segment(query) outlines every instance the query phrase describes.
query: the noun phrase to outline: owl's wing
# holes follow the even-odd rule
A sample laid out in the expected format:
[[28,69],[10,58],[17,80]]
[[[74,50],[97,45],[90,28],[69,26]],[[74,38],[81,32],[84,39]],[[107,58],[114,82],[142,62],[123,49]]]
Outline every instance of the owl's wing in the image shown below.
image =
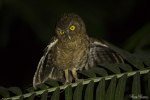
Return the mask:
[[122,57],[114,51],[109,48],[109,47],[98,40],[94,38],[90,37],[90,46],[89,57],[87,62],[85,66],[85,69],[88,69],[94,66],[94,65],[98,65],[104,63],[124,63],[124,61]]
[[54,46],[57,44],[58,40],[56,37],[53,37],[50,42],[48,46],[46,47],[44,51],[45,51],[43,55],[38,64],[37,69],[34,75],[33,82],[33,86],[36,90],[37,86],[38,85],[45,82],[48,78],[55,79],[62,78],[63,76],[63,72],[59,70],[58,70],[53,66],[51,56],[51,52]]

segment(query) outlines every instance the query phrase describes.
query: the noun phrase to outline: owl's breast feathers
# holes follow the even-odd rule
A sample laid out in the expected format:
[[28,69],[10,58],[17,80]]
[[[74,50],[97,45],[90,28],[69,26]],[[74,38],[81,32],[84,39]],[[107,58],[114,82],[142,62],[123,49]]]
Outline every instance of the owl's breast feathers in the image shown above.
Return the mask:
[[38,85],[45,82],[48,78],[53,79],[60,79],[64,77],[63,72],[65,69],[69,69],[70,70],[75,67],[78,69],[79,69],[85,65],[88,58],[89,47],[89,43],[86,36],[85,38],[78,38],[77,40],[71,41],[67,41],[64,43],[57,38],[58,37],[53,37],[50,42],[48,46],[46,47],[44,51],[45,51],[42,57],[39,62],[38,66],[33,79],[33,87],[36,89]]
[[75,67],[75,68],[80,69],[85,66],[85,64],[88,58],[89,46],[89,44],[88,37],[85,35],[81,36],[77,36],[73,38],[71,39],[73,40],[64,41],[66,42],[58,41],[58,42],[54,48],[52,52],[52,59],[53,57],[52,61],[56,68],[60,70],[64,70],[66,69],[73,70],[71,69]]

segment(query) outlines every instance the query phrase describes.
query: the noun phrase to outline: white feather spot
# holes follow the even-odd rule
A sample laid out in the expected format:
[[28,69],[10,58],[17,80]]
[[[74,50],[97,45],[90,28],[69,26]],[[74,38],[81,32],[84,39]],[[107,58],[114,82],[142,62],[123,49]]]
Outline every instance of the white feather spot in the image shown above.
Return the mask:
[[48,45],[47,48],[48,46],[48,52],[58,41],[58,39],[55,40]]
[[100,42],[95,41],[94,44],[99,45],[106,47],[108,47],[108,46]]

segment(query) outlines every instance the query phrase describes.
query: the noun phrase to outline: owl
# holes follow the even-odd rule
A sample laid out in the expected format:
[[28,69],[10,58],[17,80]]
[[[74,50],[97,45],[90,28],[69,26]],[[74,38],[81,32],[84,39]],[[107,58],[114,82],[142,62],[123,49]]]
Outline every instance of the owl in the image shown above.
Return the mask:
[[61,79],[65,76],[65,84],[67,83],[71,83],[73,78],[74,78],[76,82],[80,82],[84,81],[82,79],[78,79],[77,71],[80,70],[88,70],[97,65],[108,62],[109,63],[124,63],[124,61],[122,57],[118,54],[109,48],[109,47],[98,40],[94,38],[88,36],[85,25],[82,19],[77,14],[71,13],[67,13],[69,14],[63,14],[58,20],[56,24],[55,31],[56,35],[52,37],[51,41],[50,42],[47,46],[44,51],[44,53],[40,60],[38,64],[38,66],[33,79],[33,86],[36,90],[38,84],[44,83],[47,79]]

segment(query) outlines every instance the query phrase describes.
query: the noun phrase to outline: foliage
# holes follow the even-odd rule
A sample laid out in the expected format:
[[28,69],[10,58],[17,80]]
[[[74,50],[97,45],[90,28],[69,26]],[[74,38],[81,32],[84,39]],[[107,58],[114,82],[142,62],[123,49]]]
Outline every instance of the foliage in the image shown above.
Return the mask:
[[[79,72],[79,75],[83,75],[87,77],[84,81],[83,83],[74,83],[66,85],[62,85],[58,82],[60,81],[49,80],[43,84],[40,85],[38,90],[34,91],[33,87],[26,89],[27,93],[23,94],[21,90],[17,87],[12,87],[8,88],[0,87],[0,93],[3,97],[3,100],[10,99],[16,99],[21,98],[19,99],[27,98],[28,100],[32,100],[36,98],[41,98],[41,100],[45,100],[49,98],[51,98],[51,100],[58,100],[64,98],[67,100],[119,100],[124,100],[125,97],[127,100],[131,98],[134,100],[135,99],[140,100],[142,97],[138,96],[143,94],[143,98],[148,98],[148,94],[150,94],[150,57],[141,55],[139,53],[133,54],[130,53],[120,49],[106,42],[104,42],[108,45],[114,50],[120,54],[125,59],[126,63],[127,64],[110,64],[106,63],[92,69],[88,71],[83,71]],[[145,87],[140,83],[143,81],[142,76],[146,76],[147,77],[145,83],[144,82]],[[144,92],[144,95],[142,89],[146,89],[148,90]],[[127,87],[129,87],[132,89],[127,89]],[[15,95],[17,96],[12,96]]]

